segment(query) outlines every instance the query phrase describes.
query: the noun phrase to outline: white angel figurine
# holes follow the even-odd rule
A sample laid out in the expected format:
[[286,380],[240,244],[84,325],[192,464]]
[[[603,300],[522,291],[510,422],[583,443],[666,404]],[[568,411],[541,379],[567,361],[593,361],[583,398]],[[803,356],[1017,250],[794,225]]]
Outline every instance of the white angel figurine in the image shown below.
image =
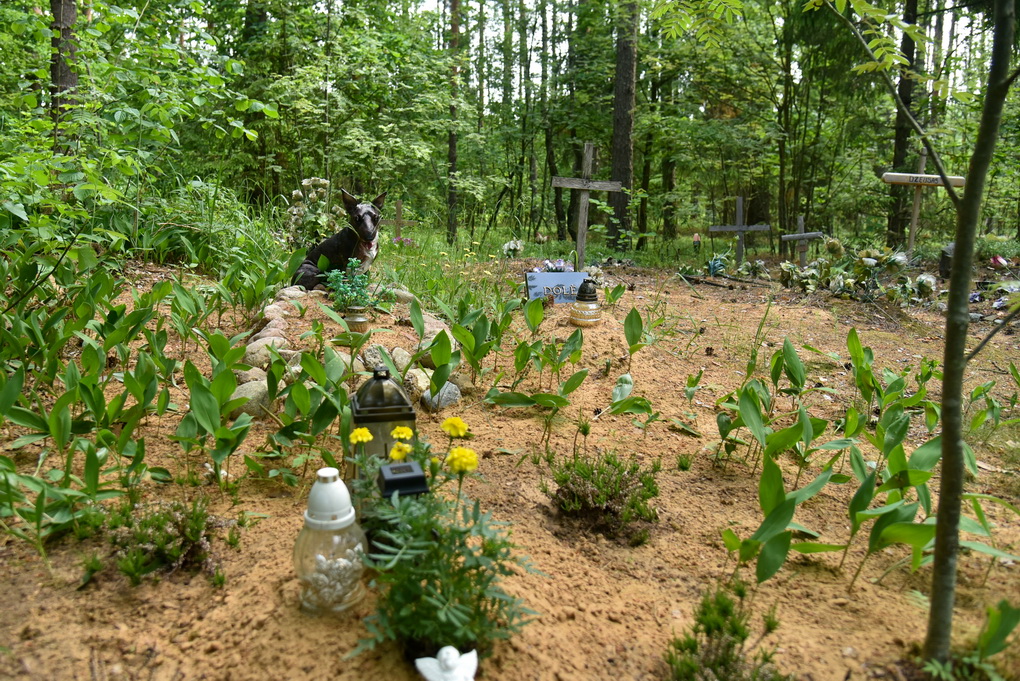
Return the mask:
[[416,667],[422,676],[428,681],[474,681],[474,676],[477,670],[478,663],[477,652],[473,650],[461,656],[457,649],[451,646],[445,646],[438,651],[436,658],[419,658],[415,660]]

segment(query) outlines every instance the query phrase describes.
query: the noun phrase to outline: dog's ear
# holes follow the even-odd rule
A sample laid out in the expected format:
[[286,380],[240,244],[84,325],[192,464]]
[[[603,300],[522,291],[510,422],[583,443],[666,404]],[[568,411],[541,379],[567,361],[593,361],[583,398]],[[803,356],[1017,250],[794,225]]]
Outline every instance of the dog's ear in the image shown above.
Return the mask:
[[342,199],[345,209],[349,214],[354,212],[358,204],[358,200],[344,189],[341,187]]
[[383,207],[384,200],[388,192],[384,192],[372,200],[372,204],[381,211]]

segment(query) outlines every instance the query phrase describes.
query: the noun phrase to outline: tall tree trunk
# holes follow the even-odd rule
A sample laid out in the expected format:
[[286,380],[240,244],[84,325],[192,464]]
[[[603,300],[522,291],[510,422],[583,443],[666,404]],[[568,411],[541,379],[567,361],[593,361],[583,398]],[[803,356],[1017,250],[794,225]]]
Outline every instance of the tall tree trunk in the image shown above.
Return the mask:
[[460,0],[450,0],[450,32],[448,41],[449,51],[451,56],[450,103],[450,126],[448,136],[448,191],[447,206],[448,210],[447,231],[447,243],[452,245],[455,241],[457,234],[457,207],[458,199],[456,183],[457,179],[457,104],[459,71],[458,67],[459,53],[460,16]]
[[[887,221],[887,234],[886,241],[888,246],[895,247],[904,243],[909,216],[908,203],[908,187],[899,185],[890,185],[889,191],[892,202]],[[912,168],[907,166],[907,159],[912,128],[905,111],[898,110],[895,121],[894,148],[892,167],[895,172],[911,172]],[[907,108],[911,109],[915,80],[906,73],[916,68],[915,43],[908,33],[904,32],[902,37],[901,51],[907,62],[900,76],[898,87],[899,96]],[[917,0],[905,0],[903,15],[903,20],[910,25],[916,23],[917,13]]]
[[630,246],[629,235],[631,228],[629,209],[629,192],[633,183],[633,131],[636,94],[637,41],[639,22],[639,7],[637,1],[629,0],[619,7],[617,47],[613,110],[613,132],[611,150],[611,179],[622,183],[624,191],[610,193],[610,204],[613,209],[615,220],[610,226],[608,232],[609,246],[617,251]]
[[77,9],[75,0],[49,0],[53,19],[51,25],[52,35],[51,40],[52,52],[50,66],[51,88],[51,113],[54,123],[54,149],[63,149],[66,145],[66,140],[60,130],[69,108],[76,104],[76,92],[79,82],[78,75],[75,67],[77,48],[77,41],[74,31],[74,26],[77,20]]
[[944,662],[949,658],[951,639],[964,474],[964,427],[962,410],[969,313],[968,305],[974,245],[986,179],[998,137],[1005,100],[1016,74],[1009,74],[1016,19],[1014,0],[994,0],[994,24],[992,56],[979,127],[966,179],[966,189],[957,206],[956,241],[947,305],[944,356],[942,414],[942,462],[936,529],[928,626],[923,657]]
[[667,149],[663,157],[661,169],[662,177],[662,190],[664,195],[663,214],[663,237],[668,240],[674,240],[677,236],[677,231],[675,219],[676,209],[672,194],[675,190],[676,164],[672,156],[671,151]]

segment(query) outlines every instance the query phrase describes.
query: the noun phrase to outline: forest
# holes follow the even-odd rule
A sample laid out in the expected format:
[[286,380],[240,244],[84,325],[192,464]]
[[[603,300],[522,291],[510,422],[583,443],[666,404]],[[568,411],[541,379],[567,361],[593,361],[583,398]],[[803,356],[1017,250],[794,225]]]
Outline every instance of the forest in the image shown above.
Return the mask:
[[[356,0],[5,0],[0,7],[0,562],[10,605],[0,617],[0,678],[267,679],[410,679],[452,664],[472,678],[604,679],[851,679],[1020,679],[1020,655],[1007,644],[1020,615],[1011,602],[1020,587],[1020,368],[1020,121],[1015,1],[845,0],[446,0],[439,2]],[[298,555],[315,518],[309,495],[340,477],[357,520],[348,553]],[[389,430],[360,421],[366,390],[385,378],[415,407]],[[382,496],[390,462],[417,466],[425,492]],[[576,276],[568,301],[528,292],[534,274]],[[353,234],[343,263],[310,250],[331,235]],[[350,587],[350,602],[328,605],[333,579]],[[321,286],[293,284],[321,267]]]

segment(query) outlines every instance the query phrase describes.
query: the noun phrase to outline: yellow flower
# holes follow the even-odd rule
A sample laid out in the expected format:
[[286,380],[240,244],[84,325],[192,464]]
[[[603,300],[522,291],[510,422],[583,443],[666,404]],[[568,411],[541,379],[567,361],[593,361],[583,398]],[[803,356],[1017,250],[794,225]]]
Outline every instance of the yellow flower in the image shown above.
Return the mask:
[[412,445],[406,443],[398,442],[391,448],[389,455],[390,460],[401,461],[405,460],[407,456],[413,449]]
[[396,426],[391,433],[391,437],[395,439],[408,440],[413,438],[413,432],[411,428],[404,426]]
[[440,462],[440,458],[435,456],[434,456],[430,458],[430,462],[433,464],[438,465]]
[[454,447],[450,449],[447,458],[447,463],[451,472],[455,474],[463,474],[477,469],[478,465],[478,458],[476,452],[470,448],[462,447]]
[[451,437],[464,437],[468,431],[468,425],[459,417],[448,417],[442,424],[441,429]]
[[489,254],[488,257],[491,259],[495,259],[497,256],[493,254]]
[[475,241],[470,242],[474,245],[481,245],[480,242],[476,241]]
[[439,252],[439,255],[444,256],[448,256],[448,253],[446,252]]
[[350,435],[350,441],[351,445],[370,442],[373,438],[373,436],[367,428],[361,427],[352,431]]

